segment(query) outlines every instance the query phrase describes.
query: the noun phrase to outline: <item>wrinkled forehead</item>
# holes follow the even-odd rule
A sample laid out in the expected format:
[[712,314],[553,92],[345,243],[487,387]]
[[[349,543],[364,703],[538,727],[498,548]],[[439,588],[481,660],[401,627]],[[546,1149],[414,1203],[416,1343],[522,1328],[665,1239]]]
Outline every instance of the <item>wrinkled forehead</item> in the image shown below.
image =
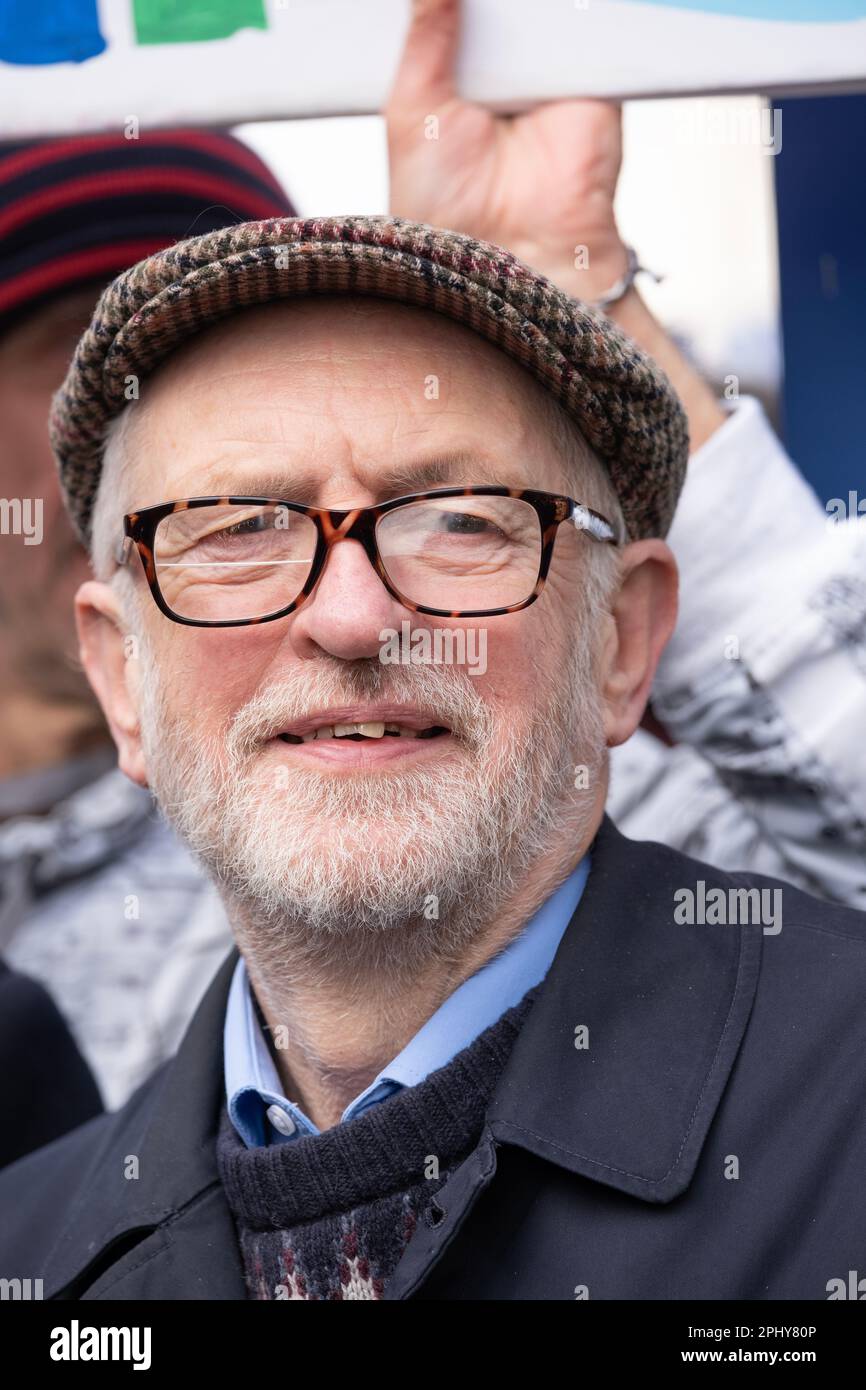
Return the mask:
[[563,475],[556,446],[550,435],[544,389],[516,363],[470,329],[427,310],[370,299],[340,297],[271,304],[241,313],[194,339],[143,382],[129,431],[137,508],[177,497],[236,491],[284,495],[287,486],[299,500],[315,502],[321,487],[351,478],[373,492],[386,475],[390,494],[443,483],[499,481],[520,486],[563,487]]

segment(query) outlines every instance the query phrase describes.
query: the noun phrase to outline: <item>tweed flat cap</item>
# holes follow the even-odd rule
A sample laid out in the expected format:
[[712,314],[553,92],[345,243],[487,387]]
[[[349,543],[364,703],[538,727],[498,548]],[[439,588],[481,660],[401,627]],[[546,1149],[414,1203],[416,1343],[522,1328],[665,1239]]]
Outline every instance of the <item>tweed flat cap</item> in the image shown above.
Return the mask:
[[336,218],[278,218],[241,224],[182,241],[137,263],[107,286],[78,345],[64,382],[53,398],[48,428],[68,509],[81,538],[87,543],[101,468],[104,430],[127,402],[128,377],[143,379],[182,342],[243,308],[277,300],[321,294],[362,294],[429,308],[471,328],[520,363],[562,404],[609,471],[631,539],[667,533],[682,484],[688,456],[687,422],[681,404],[661,371],[598,310],[579,302],[499,246],[402,218],[352,216]]

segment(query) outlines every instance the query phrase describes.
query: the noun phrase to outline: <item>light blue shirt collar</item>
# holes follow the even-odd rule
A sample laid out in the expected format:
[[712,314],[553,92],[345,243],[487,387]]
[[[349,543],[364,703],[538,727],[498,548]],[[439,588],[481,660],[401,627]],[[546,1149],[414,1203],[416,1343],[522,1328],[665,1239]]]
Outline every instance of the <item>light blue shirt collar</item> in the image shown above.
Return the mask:
[[[552,963],[562,937],[578,906],[591,865],[588,852],[569,876],[543,904],[519,935],[451,994],[394,1059],[385,1066],[367,1088],[346,1107],[340,1122],[347,1121],[406,1086],[414,1086],[450,1061],[545,977]],[[239,958],[229,990],[224,1032],[224,1055],[227,1104],[233,1125],[248,1147],[290,1140],[298,1136],[320,1132],[303,1111],[283,1094],[282,1083],[257,1018],[243,957]]]

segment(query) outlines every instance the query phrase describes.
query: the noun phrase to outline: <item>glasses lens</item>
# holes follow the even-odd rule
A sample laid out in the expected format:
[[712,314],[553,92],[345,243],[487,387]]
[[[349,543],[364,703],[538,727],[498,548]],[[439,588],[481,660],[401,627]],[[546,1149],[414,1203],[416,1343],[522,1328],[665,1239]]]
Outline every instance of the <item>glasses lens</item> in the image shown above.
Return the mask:
[[383,564],[394,587],[407,599],[422,606],[453,611],[472,611],[504,607],[523,602],[531,595],[539,574],[542,544],[538,515],[529,502],[511,497],[481,495],[419,500],[388,512],[377,523],[377,540]]
[[218,505],[180,510],[162,519],[155,532],[154,559],[158,583],[166,604],[178,616],[199,621],[233,621],[265,617],[290,605],[300,594],[309,574],[316,547],[317,532],[312,519],[283,505]]

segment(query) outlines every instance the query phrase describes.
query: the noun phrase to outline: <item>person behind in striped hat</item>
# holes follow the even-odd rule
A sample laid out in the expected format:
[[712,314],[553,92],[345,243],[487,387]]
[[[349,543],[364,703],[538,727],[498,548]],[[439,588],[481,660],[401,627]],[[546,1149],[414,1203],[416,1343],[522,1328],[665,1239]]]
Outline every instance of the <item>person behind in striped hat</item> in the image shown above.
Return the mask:
[[[221,908],[185,851],[153,813],[151,799],[116,770],[113,748],[96,701],[78,665],[72,597],[90,569],[62,502],[46,431],[49,404],[102,288],[120,271],[178,240],[236,223],[293,213],[291,203],[268,169],[248,147],[224,130],[164,129],[131,140],[118,132],[0,145],[0,564],[0,949],[13,966],[39,979],[52,992],[91,1065],[108,1106],[117,1105],[171,1048],[187,1017],[189,991],[207,983],[229,940]],[[26,1153],[27,1134],[20,1134],[16,1148]],[[38,1108],[51,1111],[43,1090]]]

